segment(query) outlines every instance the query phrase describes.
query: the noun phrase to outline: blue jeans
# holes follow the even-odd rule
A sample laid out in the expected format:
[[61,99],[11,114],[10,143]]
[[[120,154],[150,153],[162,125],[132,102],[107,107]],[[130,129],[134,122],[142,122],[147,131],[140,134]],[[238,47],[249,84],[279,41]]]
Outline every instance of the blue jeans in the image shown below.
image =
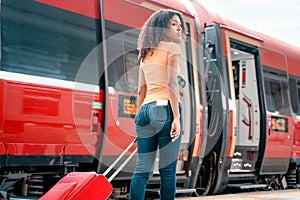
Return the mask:
[[[137,139],[138,153],[136,167],[131,181],[130,190],[130,200],[144,200],[146,186],[150,175],[152,174],[157,150],[159,147],[159,170],[161,179],[160,190],[160,198],[163,200],[172,200],[175,198],[176,188],[176,168],[181,140],[181,135],[176,141],[172,142],[170,136],[171,126],[173,119],[173,113],[170,105],[160,106],[156,106],[156,101],[142,106],[135,118],[135,123]],[[181,106],[178,107],[181,114]],[[181,121],[180,119],[182,128],[182,118]]]

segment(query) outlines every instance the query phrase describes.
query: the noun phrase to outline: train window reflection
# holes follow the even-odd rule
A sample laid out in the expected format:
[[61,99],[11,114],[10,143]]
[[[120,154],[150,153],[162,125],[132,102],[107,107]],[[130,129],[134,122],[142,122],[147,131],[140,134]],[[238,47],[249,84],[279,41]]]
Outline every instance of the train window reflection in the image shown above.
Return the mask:
[[106,32],[107,38],[106,42],[107,46],[108,64],[108,81],[109,87],[111,87],[118,91],[134,93],[137,93],[138,77],[138,69],[139,64],[138,60],[137,41],[139,31],[124,26],[120,24],[116,24],[112,22],[107,21],[106,26]]
[[[300,79],[297,83],[297,91],[296,89],[297,93],[296,91],[298,98],[298,109],[300,106]],[[299,111],[295,112],[299,115],[300,115],[300,109],[297,110]]]
[[281,83],[274,80],[270,80],[270,91],[273,102],[274,102],[275,110],[278,111],[283,107],[282,98],[282,96],[281,98],[282,93],[280,84]]
[[131,30],[131,31],[126,33],[125,35],[125,39],[124,43],[125,49],[126,55],[125,53],[125,58],[126,76],[126,80],[131,88],[131,90],[137,92],[138,81],[139,69],[138,53],[137,46],[137,40],[139,32],[140,31],[135,30]]
[[282,95],[283,105],[280,111],[283,115],[284,114],[290,115],[291,113],[291,107],[290,103],[289,94],[288,82],[285,80],[286,81],[281,81],[282,91]]
[[298,94],[298,102],[300,105],[300,79],[297,83],[297,87],[298,89],[297,88]]
[[[71,81],[75,81],[79,68],[84,60],[97,45],[95,20],[85,16],[76,14],[32,1],[6,0],[1,0],[1,50],[2,54],[1,65],[1,70],[11,72],[52,78]],[[80,79],[83,82],[90,83],[89,77]]]
[[296,81],[295,78],[289,78],[289,87],[290,91],[289,89],[291,100],[291,105],[294,113],[298,113],[299,111],[299,99],[298,92],[299,94],[299,89],[297,89]]
[[300,88],[298,88],[297,92],[298,90],[298,109],[297,114],[300,115],[299,107],[300,103]]
[[298,102],[300,102],[300,88],[298,88]]

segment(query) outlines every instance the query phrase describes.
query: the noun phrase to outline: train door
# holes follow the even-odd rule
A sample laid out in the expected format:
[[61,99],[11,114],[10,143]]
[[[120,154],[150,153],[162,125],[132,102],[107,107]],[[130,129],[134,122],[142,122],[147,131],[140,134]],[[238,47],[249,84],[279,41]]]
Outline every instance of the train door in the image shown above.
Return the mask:
[[262,61],[266,103],[267,105],[267,120],[266,139],[264,156],[260,173],[263,174],[275,174],[284,173],[288,170],[291,154],[293,138],[293,120],[291,116],[291,107],[289,98],[287,66],[285,57],[283,54],[266,49],[261,48],[261,55]]
[[[150,9],[130,2],[132,1],[114,0],[116,1],[104,0],[103,5],[105,24],[104,22],[102,33],[106,39],[101,45],[100,49],[104,49],[106,56],[106,64],[104,72],[104,76],[106,80],[105,109],[105,125],[104,129],[105,133],[103,152],[100,161],[101,165],[97,171],[102,172],[115,161],[118,156],[124,151],[135,138],[134,120],[137,110],[138,83],[139,61],[138,62],[137,40],[140,28],[146,20],[154,11]],[[129,179],[135,167],[135,159],[133,158],[123,169],[115,179],[116,183],[120,178]],[[114,185],[116,189],[120,185]],[[120,165],[115,166],[116,170]],[[140,17],[137,18],[137,12]],[[121,12],[125,10],[127,12]],[[133,147],[130,152],[134,149]]]
[[228,75],[224,61],[224,56],[222,36],[222,31],[219,25],[209,27],[205,28],[204,39],[205,37],[204,45],[205,49],[204,50],[205,70],[204,74],[206,91],[207,111],[207,130],[203,135],[201,150],[201,158],[202,160],[200,172],[198,176],[197,187],[197,193],[205,195],[219,193],[223,191],[227,177],[227,169],[231,159],[227,159],[227,150],[226,150],[228,141],[231,140],[230,134],[228,128],[232,117],[232,113],[228,108],[229,102],[227,97],[228,79]]

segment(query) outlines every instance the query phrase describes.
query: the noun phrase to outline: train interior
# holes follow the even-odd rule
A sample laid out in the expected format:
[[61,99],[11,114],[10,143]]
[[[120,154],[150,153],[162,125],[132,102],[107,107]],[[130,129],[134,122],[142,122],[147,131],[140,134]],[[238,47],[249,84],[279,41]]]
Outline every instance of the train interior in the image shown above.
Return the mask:
[[[256,182],[256,163],[258,159],[261,130],[260,132],[261,125],[260,121],[261,115],[258,87],[258,80],[256,70],[260,70],[256,63],[257,50],[253,47],[242,45],[237,42],[231,41],[231,47],[230,51],[232,64],[233,77],[234,81],[235,100],[237,112],[236,117],[236,144],[231,165],[229,172],[229,182],[231,182],[231,187],[235,187],[239,185],[239,182],[243,184],[244,188],[247,182],[252,188]],[[240,178],[235,179],[236,175]],[[264,185],[260,185],[260,187],[264,187]],[[258,185],[254,186],[258,188]]]

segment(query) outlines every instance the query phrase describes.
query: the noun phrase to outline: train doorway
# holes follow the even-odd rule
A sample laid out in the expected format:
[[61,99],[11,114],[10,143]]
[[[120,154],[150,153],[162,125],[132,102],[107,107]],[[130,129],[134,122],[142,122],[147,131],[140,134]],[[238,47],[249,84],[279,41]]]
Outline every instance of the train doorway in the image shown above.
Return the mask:
[[233,106],[232,124],[231,129],[236,138],[232,142],[232,160],[228,173],[228,189],[240,189],[263,188],[267,186],[264,184],[259,184],[257,180],[257,166],[261,165],[260,159],[263,152],[260,151],[263,145],[262,141],[264,140],[265,114],[263,111],[265,104],[263,99],[262,90],[259,90],[262,86],[260,57],[259,50],[261,39],[254,37],[248,37],[238,34],[226,31],[227,53],[229,71],[230,87],[230,93]]
[[231,166],[231,172],[255,172],[255,165],[258,157],[260,136],[260,124],[261,118],[258,85],[257,72],[257,68],[255,60],[255,56],[257,55],[257,50],[253,47],[242,45],[237,42],[231,41],[230,44],[230,50],[231,58],[234,89],[234,94],[236,106],[236,139],[235,150]]

